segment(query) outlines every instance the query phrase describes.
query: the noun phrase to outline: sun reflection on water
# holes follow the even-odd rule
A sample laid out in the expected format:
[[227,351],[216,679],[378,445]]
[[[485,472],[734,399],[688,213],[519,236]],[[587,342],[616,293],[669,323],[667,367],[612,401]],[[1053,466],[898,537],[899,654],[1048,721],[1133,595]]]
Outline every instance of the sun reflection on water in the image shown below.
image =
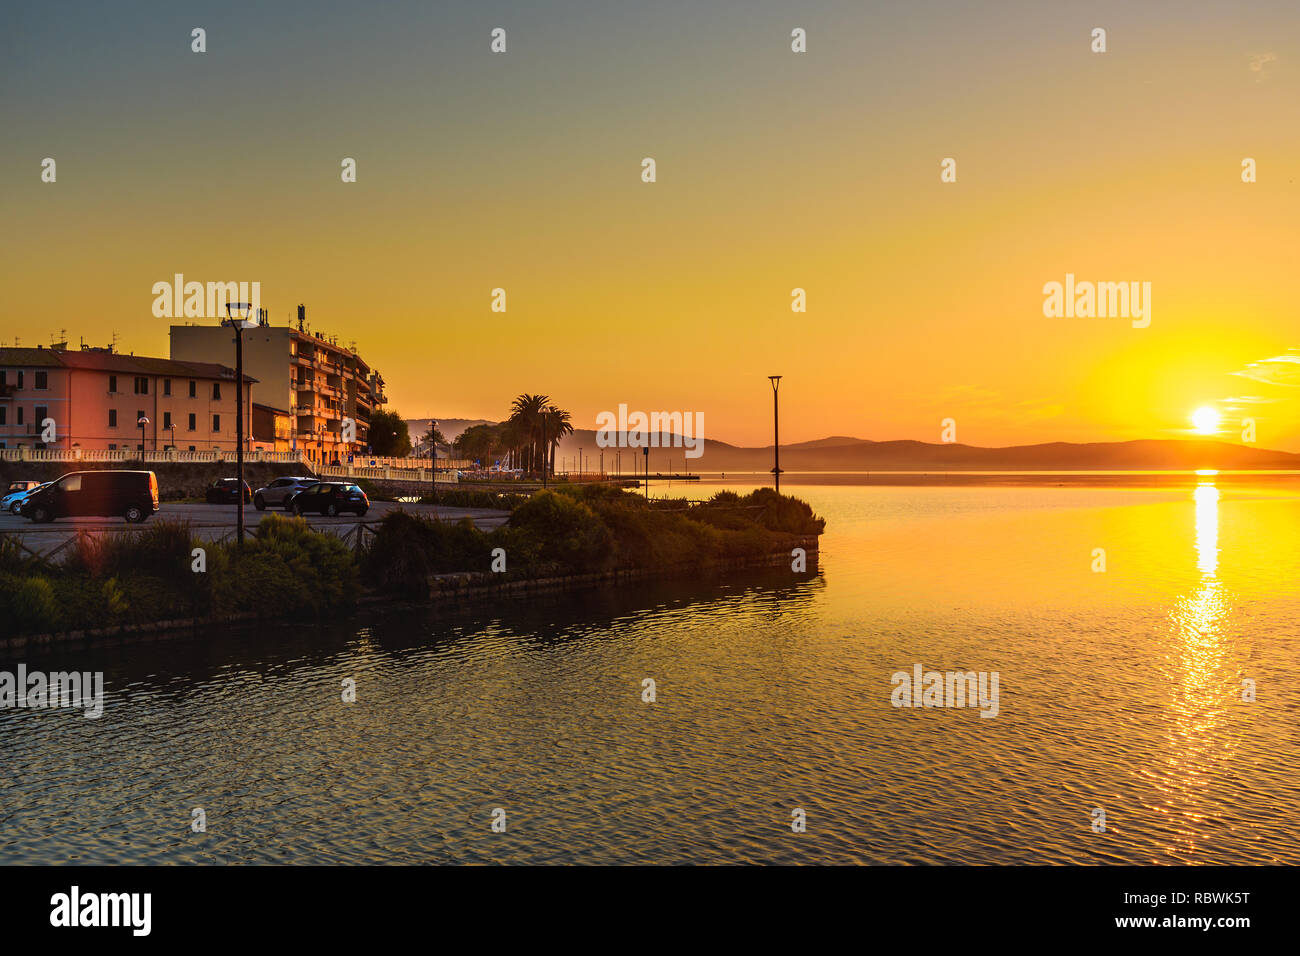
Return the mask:
[[1216,575],[1218,564],[1218,508],[1220,496],[1218,488],[1212,483],[1201,483],[1194,491],[1195,508],[1196,544],[1199,570],[1205,575],[1212,578]]
[[1229,677],[1230,633],[1227,623],[1230,607],[1229,596],[1219,576],[1219,513],[1220,493],[1211,475],[1194,489],[1196,563],[1201,578],[1194,590],[1177,598],[1168,615],[1172,626],[1168,679],[1172,688],[1167,709],[1169,753],[1166,767],[1155,782],[1164,796],[1163,805],[1153,808],[1166,815],[1172,834],[1166,851],[1175,856],[1194,850],[1208,818],[1219,816],[1213,782],[1231,756],[1235,744],[1226,731],[1230,693]]

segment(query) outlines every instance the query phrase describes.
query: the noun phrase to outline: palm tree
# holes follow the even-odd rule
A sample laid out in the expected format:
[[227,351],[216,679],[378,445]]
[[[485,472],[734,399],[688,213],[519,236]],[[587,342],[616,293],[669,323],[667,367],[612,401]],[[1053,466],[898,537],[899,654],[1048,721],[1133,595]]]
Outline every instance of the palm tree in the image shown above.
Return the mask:
[[525,444],[526,454],[524,468],[531,473],[540,472],[541,456],[541,439],[543,418],[550,403],[549,397],[545,395],[522,393],[513,401],[510,421],[517,422],[526,436]]
[[513,417],[499,425],[500,445],[506,452],[508,467],[520,467],[521,456],[520,451],[526,441],[527,430],[519,418]]
[[561,439],[574,432],[570,413],[551,404],[544,412],[545,432],[549,447],[543,449],[543,455],[546,460],[546,466],[553,475],[555,463],[555,454]]

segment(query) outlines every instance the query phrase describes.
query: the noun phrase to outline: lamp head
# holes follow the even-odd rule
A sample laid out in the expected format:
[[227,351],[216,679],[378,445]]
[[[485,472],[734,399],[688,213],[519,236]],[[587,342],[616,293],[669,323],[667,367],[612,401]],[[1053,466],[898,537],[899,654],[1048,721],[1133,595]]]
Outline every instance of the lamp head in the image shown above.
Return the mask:
[[250,319],[254,304],[239,302],[234,303],[226,302],[227,319],[222,324],[241,329],[253,328],[257,325],[257,321]]

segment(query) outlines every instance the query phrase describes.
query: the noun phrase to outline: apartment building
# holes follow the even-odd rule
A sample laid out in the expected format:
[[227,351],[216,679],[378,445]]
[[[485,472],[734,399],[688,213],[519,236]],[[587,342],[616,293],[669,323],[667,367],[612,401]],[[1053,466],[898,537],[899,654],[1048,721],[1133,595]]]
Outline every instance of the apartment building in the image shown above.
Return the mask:
[[[61,345],[48,348],[0,348],[0,447],[160,450],[172,447],[185,451],[232,450],[236,448],[235,371],[230,367],[203,361],[187,362],[117,353],[110,348],[88,348],[72,351]],[[245,378],[246,399],[253,382]]]
[[251,405],[252,449],[279,452],[291,451],[292,426],[290,413],[286,410],[274,408],[256,402]]
[[[306,328],[306,309],[299,305],[296,327],[272,325],[264,309],[257,326],[242,332],[244,371],[258,380],[252,391],[253,401],[270,409],[287,409],[289,416],[288,450],[301,452],[311,461],[319,463],[346,463],[351,456],[367,453],[370,416],[386,402],[382,377],[363,360],[353,347],[340,344],[336,338]],[[170,355],[176,361],[215,359],[235,365],[234,331],[228,327],[212,324],[172,325]],[[350,421],[354,431],[352,442],[345,441],[345,424]]]

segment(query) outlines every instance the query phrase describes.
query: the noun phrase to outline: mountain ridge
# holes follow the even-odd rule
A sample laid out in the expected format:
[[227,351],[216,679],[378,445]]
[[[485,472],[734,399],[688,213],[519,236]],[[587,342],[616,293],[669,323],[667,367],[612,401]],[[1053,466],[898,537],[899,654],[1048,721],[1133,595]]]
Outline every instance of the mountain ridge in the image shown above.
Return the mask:
[[[880,441],[842,436],[829,437],[780,445],[781,467],[786,471],[886,471],[969,470],[1055,471],[1064,470],[1105,471],[1150,470],[1300,470],[1300,454],[1211,439],[1135,439],[1113,442],[1050,442],[1003,446],[980,446],[961,443],[931,443],[910,439]],[[768,471],[772,468],[773,446],[739,446],[708,438],[702,442],[702,456],[686,460],[679,438],[663,433],[659,447],[649,449],[651,471]],[[579,429],[562,441],[557,452],[557,468],[565,471],[560,458],[575,458],[580,448],[587,470],[598,468],[602,450],[597,447],[595,429]],[[645,457],[638,448],[603,449],[607,469],[612,457],[620,459],[624,470],[645,468]]]

